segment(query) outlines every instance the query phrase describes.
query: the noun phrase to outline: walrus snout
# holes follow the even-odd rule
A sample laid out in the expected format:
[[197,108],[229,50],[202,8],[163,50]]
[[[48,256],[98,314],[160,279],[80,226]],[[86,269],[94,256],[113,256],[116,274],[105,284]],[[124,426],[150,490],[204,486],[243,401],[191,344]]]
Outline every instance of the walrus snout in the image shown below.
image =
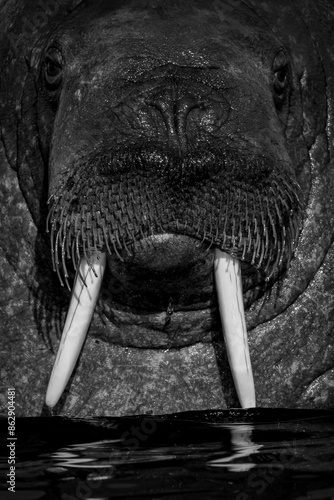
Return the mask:
[[132,254],[131,245],[156,235],[176,234],[192,238],[194,246],[200,242],[229,253],[261,271],[264,282],[278,276],[290,261],[298,236],[301,207],[299,187],[290,172],[266,156],[245,157],[237,151],[225,149],[219,151],[203,146],[203,150],[181,157],[158,149],[128,150],[124,152],[100,153],[73,166],[63,184],[54,191],[50,199],[49,221],[54,269],[67,280],[67,259],[72,259],[75,270],[82,256],[88,257],[96,251],[105,251],[123,261]]

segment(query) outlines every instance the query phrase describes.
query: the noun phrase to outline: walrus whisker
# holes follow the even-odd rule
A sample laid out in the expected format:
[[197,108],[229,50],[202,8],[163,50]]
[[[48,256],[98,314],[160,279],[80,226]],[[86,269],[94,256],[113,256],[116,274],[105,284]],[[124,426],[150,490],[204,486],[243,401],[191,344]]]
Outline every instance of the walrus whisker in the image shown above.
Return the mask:
[[60,282],[61,286],[65,286],[64,285],[60,272],[60,270],[59,263],[56,263],[56,270],[58,278]]
[[274,249],[275,248],[271,247],[270,246],[269,253],[266,264],[264,268],[264,272],[267,276],[266,278],[268,282],[269,278],[270,280],[269,271],[271,264],[272,256]]
[[81,226],[80,227],[80,231],[81,241],[84,242],[85,238],[85,224],[84,220],[86,220],[82,218]]
[[58,250],[60,245],[61,245],[60,231],[62,230],[62,225],[58,230],[56,235],[55,244],[55,262],[56,266],[59,266],[59,254]]
[[94,252],[94,248],[92,240],[92,235],[90,230],[88,230],[87,233],[86,243],[87,247],[87,255],[89,256]]
[[223,231],[222,229],[223,234],[223,238],[222,247],[225,247],[225,243],[227,235],[227,231],[226,231],[228,219],[228,209],[229,203],[230,193],[231,192],[227,191],[227,202],[225,206],[224,222]]
[[62,268],[65,282],[70,292],[70,290],[71,290],[67,279],[69,275],[68,274],[65,259],[65,251],[66,237],[66,233],[65,235],[62,242],[61,252],[61,256]]
[[203,237],[200,243],[201,246],[206,240],[206,230],[204,225],[203,230]]
[[243,261],[245,258],[246,251],[247,245],[247,240],[245,237],[243,240],[243,251],[241,259]]
[[283,259],[285,255],[285,241],[282,237],[281,242],[281,246],[279,259],[278,264],[278,266],[281,266],[283,262]]
[[80,230],[81,229],[78,229],[76,235],[76,249],[77,263],[81,262],[80,261],[80,257],[79,240],[81,235]]
[[71,247],[71,256],[73,268],[76,269],[77,265],[77,262],[75,257],[76,243],[76,239],[73,238],[72,240]]
[[[264,213],[263,215],[262,213],[263,217],[262,223],[264,240],[265,252],[266,257],[269,249],[269,237],[267,224],[264,217]],[[268,200],[269,199],[265,198],[266,206],[268,209]]]
[[117,244],[119,249],[121,250],[122,248],[122,246],[120,242],[119,237],[118,231],[119,230],[115,229],[114,234],[115,240]]
[[252,240],[251,231],[251,227],[249,224],[247,232],[247,241],[248,245],[247,252],[249,255],[251,251]]
[[92,245],[96,250],[97,244],[97,234],[96,225],[95,221],[91,221],[91,233]]
[[124,260],[119,253],[116,247],[115,243],[115,239],[113,237],[112,242],[112,243],[116,256],[121,260],[119,261],[124,262]]
[[68,281],[68,277],[69,277],[67,273],[64,278],[65,278],[65,283],[69,291],[71,292],[71,287]]
[[[157,169],[156,176],[147,175],[144,181],[134,175],[114,183],[110,188],[95,186],[89,182],[89,178],[98,179],[99,163],[90,167],[87,163],[91,177],[85,174],[85,164],[81,176],[76,171],[62,188],[62,194],[50,196],[50,208],[47,218],[49,227],[51,223],[51,247],[54,269],[60,265],[67,274],[65,256],[59,261],[60,247],[66,250],[66,257],[76,266],[80,259],[105,248],[109,255],[114,255],[123,262],[122,250],[128,257],[132,256],[130,244],[143,241],[155,233],[173,232],[188,235],[199,241],[199,247],[207,241],[208,252],[215,246],[234,255],[260,270],[270,278],[280,270],[274,267],[284,267],[291,260],[298,234],[300,204],[297,195],[299,188],[294,180],[286,195],[282,190],[284,175],[275,172],[254,187],[244,186],[242,177],[234,184],[227,175],[224,191],[219,191],[215,183],[205,188],[200,199],[197,191],[193,202],[191,192],[188,197],[186,184],[164,184],[168,178],[164,170]],[[229,168],[235,168],[235,159],[229,163]],[[157,192],[161,197],[161,205],[157,203]],[[213,203],[214,198],[219,198],[219,205]],[[145,169],[145,161],[141,161],[141,168]],[[127,202],[119,202],[126,195]],[[226,154],[223,165],[228,165]],[[106,176],[110,167],[106,164]],[[107,178],[102,184],[108,184]]]
[[238,238],[238,248],[241,248],[243,244],[243,236],[242,225],[242,221],[240,217],[239,216],[238,223],[239,221]]
[[61,210],[60,217],[60,218],[63,222],[64,218],[64,214],[67,213],[68,204],[67,200],[66,200]]
[[244,206],[245,204],[245,211],[244,215],[245,223],[245,227],[247,227],[249,226],[248,217],[248,195],[247,190],[244,194],[245,201]]
[[109,256],[112,253],[110,249],[109,242],[109,238],[107,236],[107,230],[106,226],[105,221],[103,221],[102,228],[103,233],[104,237],[104,240],[106,244],[107,249]]
[[253,252],[251,261],[251,265],[255,266],[257,251],[257,247],[259,239],[259,236],[257,230],[257,226],[255,229],[255,236],[253,242]]
[[54,272],[56,271],[55,260],[55,254],[54,241],[54,237],[55,223],[52,223],[50,237],[51,247],[51,251],[52,267]]
[[69,218],[69,214],[67,213],[63,224],[64,230],[64,239],[63,243],[64,253],[66,253],[67,258],[70,258],[69,248],[69,244],[71,240],[72,229],[72,225],[70,223],[68,231],[66,230],[68,226]]
[[277,246],[276,259],[273,266],[273,269],[275,269],[278,265],[280,261],[282,249],[282,244],[280,240],[279,239]]
[[104,241],[102,228],[99,228],[98,231],[98,248],[102,248],[103,247],[103,243]]
[[289,240],[289,246],[287,254],[287,260],[286,267],[289,268],[293,253],[293,247],[292,240]]
[[89,228],[90,229],[86,230],[87,238],[86,240],[87,244],[88,254],[91,255],[94,251],[94,246],[91,229]]
[[133,255],[129,250],[125,242],[125,239],[124,238],[122,239],[123,245],[129,257],[132,257]]
[[209,244],[208,245],[204,253],[205,256],[207,254],[210,253],[211,249],[215,242],[215,241],[213,237],[212,235],[211,238],[212,239],[207,240]]
[[265,246],[262,239],[261,240],[261,250],[260,257],[258,263],[258,268],[261,268],[262,263],[264,258],[265,248]]
[[83,255],[86,261],[89,262],[89,259],[87,254],[86,241],[86,237],[82,242],[83,246],[82,244],[83,250]]

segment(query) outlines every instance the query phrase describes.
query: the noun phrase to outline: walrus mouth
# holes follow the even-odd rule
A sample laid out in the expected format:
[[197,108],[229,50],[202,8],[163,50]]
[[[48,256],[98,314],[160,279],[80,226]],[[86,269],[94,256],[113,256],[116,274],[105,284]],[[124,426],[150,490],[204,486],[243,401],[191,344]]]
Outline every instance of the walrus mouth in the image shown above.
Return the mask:
[[131,256],[131,249],[135,243],[157,235],[172,234],[183,235],[205,244],[214,251],[214,274],[220,314],[230,366],[241,407],[255,406],[255,391],[248,345],[244,311],[241,263],[247,263],[254,271],[257,283],[268,288],[288,266],[297,243],[301,215],[300,189],[290,169],[265,156],[244,157],[233,151],[220,151],[204,150],[181,158],[147,149],[118,153],[112,152],[95,155],[74,167],[71,174],[51,196],[48,223],[50,227],[53,266],[61,281],[69,286],[68,262],[72,262],[76,273],[71,300],[58,352],[50,379],[46,397],[47,406],[53,407],[59,400],[75,366],[93,315],[107,264],[107,253],[122,261],[126,255]]

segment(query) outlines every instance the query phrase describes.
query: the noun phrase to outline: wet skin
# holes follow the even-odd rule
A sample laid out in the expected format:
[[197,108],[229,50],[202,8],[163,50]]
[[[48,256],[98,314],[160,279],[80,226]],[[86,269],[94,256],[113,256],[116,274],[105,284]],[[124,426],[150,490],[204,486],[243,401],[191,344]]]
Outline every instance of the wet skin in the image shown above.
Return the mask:
[[[208,8],[200,4],[187,8],[186,13],[134,8],[129,4],[94,11],[90,16],[85,10],[75,18],[76,32],[71,32],[71,22],[49,39],[41,64],[40,80],[39,119],[45,140],[45,155],[49,156],[50,225],[55,229],[52,238],[60,277],[69,264],[61,261],[61,242],[66,238],[67,254],[81,254],[92,249],[108,250],[110,275],[105,281],[103,310],[109,320],[110,342],[115,334],[114,318],[118,320],[117,336],[126,336],[120,343],[149,347],[176,346],[199,341],[216,323],[213,277],[213,248],[219,247],[244,261],[244,287],[248,306],[286,270],[298,237],[301,206],[301,194],[283,132],[286,121],[291,81],[288,56],[272,33],[265,33],[265,44],[258,40],[266,27],[255,17],[255,29],[248,33],[235,20],[254,18],[247,9],[231,13],[221,22],[212,5]],[[153,328],[155,340],[144,340]],[[192,333],[183,338],[184,324]],[[128,339],[128,324],[135,339]],[[113,293],[116,281],[120,293]],[[175,315],[166,313],[171,306]]]
[[[108,252],[108,266],[89,336],[108,348],[182,349],[204,349],[214,341],[225,401],[233,401],[221,333],[213,271],[214,250],[218,248],[241,261],[246,316],[258,385],[263,376],[263,359],[271,366],[274,356],[267,347],[277,335],[267,322],[281,316],[301,295],[317,271],[328,249],[330,222],[322,216],[329,206],[330,194],[316,187],[324,183],[316,167],[319,162],[323,173],[329,160],[321,143],[324,132],[325,84],[319,67],[306,74],[304,68],[312,58],[308,45],[304,62],[292,53],[298,42],[288,38],[289,25],[280,34],[269,26],[266,14],[238,2],[224,3],[197,1],[193,2],[152,2],[146,5],[130,2],[84,2],[50,32],[45,31],[37,42],[40,49],[32,60],[23,98],[30,103],[32,87],[36,93],[33,118],[29,107],[24,108],[22,132],[34,122],[38,131],[40,163],[30,143],[26,145],[24,167],[18,166],[18,176],[28,207],[38,228],[48,227],[49,235],[41,231],[36,251],[43,255],[43,265],[38,265],[37,281],[46,297],[62,312],[70,297],[66,284],[71,286],[80,257],[99,251]],[[317,80],[318,92],[312,103],[307,78]],[[288,13],[283,6],[277,18],[277,25],[287,23]],[[27,167],[31,173],[34,191],[25,183]],[[290,401],[285,387],[276,402]],[[321,372],[331,368],[331,357],[329,353]],[[309,256],[311,242],[318,242],[318,251]],[[115,411],[116,404],[107,403],[106,411]],[[283,351],[275,365],[285,364]],[[311,122],[315,115],[313,105],[319,114],[318,123]],[[137,412],[128,403],[124,412]],[[45,280],[45,274],[52,283],[52,292]],[[260,401],[268,401],[260,390]],[[113,359],[113,350],[105,359]]]

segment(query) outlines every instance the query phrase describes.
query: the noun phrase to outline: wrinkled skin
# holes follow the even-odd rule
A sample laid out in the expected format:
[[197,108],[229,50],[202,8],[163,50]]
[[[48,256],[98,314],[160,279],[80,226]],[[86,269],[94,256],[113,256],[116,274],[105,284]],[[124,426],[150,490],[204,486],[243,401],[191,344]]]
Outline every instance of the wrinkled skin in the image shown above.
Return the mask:
[[[97,213],[88,195],[100,195],[105,206],[112,185],[112,206],[120,211],[111,214],[121,241],[110,247],[109,266],[87,340],[73,377],[55,411],[70,416],[114,415],[155,413],[238,406],[223,343],[213,279],[213,248],[217,246],[242,260],[246,317],[258,406],[310,407],[322,408],[334,405],[333,287],[334,248],[333,131],[333,8],[326,2],[262,2],[260,7],[254,2],[155,1],[141,2],[55,2],[36,28],[28,30],[27,20],[36,24],[35,2],[20,4],[14,0],[2,3],[4,41],[1,45],[1,259],[1,381],[5,408],[6,387],[16,387],[17,413],[36,416],[42,412],[45,392],[71,293],[61,285],[67,268],[71,285],[75,271],[71,258],[55,264],[60,280],[52,268],[50,235],[45,230],[48,210],[54,224],[53,247],[61,254],[55,234],[66,235],[70,251],[78,233],[62,230],[64,205],[73,221],[86,202],[88,212]],[[254,241],[250,238],[248,251],[233,244],[232,225],[241,228],[246,218],[245,208],[256,187],[263,202],[268,199],[268,243],[262,252],[273,254],[272,263],[254,255]],[[274,222],[279,236],[283,225],[294,228],[280,260],[270,220],[281,202],[281,221]],[[240,194],[241,203],[226,203],[226,191]],[[105,248],[105,240],[92,234],[90,243],[98,249]],[[248,219],[262,218],[258,208],[249,209]]]

